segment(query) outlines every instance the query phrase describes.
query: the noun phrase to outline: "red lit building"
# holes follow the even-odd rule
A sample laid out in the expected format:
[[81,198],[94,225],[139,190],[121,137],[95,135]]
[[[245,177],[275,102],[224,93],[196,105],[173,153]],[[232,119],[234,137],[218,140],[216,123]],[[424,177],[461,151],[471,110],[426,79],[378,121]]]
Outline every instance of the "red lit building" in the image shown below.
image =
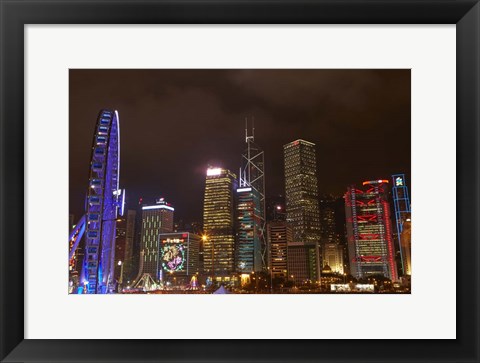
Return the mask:
[[351,274],[357,278],[367,278],[373,275],[382,275],[394,281],[398,280],[397,270],[395,260],[395,252],[390,211],[390,205],[388,201],[388,180],[375,180],[363,182],[363,188],[349,187],[344,197],[346,214],[349,259]]

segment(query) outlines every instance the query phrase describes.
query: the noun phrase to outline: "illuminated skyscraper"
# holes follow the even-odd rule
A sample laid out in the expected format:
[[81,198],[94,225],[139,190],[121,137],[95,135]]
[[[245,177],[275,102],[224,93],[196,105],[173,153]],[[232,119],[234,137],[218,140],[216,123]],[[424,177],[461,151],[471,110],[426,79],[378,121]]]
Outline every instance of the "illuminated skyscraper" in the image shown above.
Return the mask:
[[259,199],[259,215],[265,222],[265,185],[264,162],[264,152],[259,146],[255,144],[254,135],[255,129],[253,125],[251,135],[248,134],[247,124],[246,126],[245,131],[245,138],[246,148],[242,155],[242,165],[240,169],[239,180],[239,187],[250,187],[258,193]]
[[[244,237],[250,233],[247,229],[243,230],[244,226],[250,225],[243,223],[238,224],[238,235],[237,244],[240,249],[240,254],[245,254],[241,251],[251,250],[254,256],[255,263],[252,266],[252,271],[259,271],[266,268],[266,255],[265,210],[266,212],[264,161],[264,152],[259,146],[255,144],[254,135],[255,129],[252,124],[251,136],[249,135],[247,121],[246,119],[245,136],[245,150],[242,155],[242,164],[239,171],[239,190],[251,189],[250,194],[252,214],[254,223],[252,224],[254,236],[248,243]],[[237,263],[237,268],[241,273],[247,270],[241,267],[244,265],[243,257],[237,255],[240,259]],[[245,200],[247,191],[237,194],[239,198],[243,199],[242,203],[245,207]],[[247,213],[239,211],[243,216],[238,218],[245,218]],[[260,255],[260,260],[257,259]]]
[[173,226],[174,209],[170,204],[165,202],[164,198],[159,198],[154,205],[142,205],[142,233],[141,237],[143,250],[143,273],[149,273],[154,279],[158,279],[157,272],[159,241],[159,235],[162,233],[168,233],[173,232]]
[[[410,230],[404,234],[403,231],[405,223],[408,223],[408,229],[410,229],[411,208],[408,190],[406,183],[406,179],[404,174],[397,174],[392,176],[393,185],[392,192],[395,213],[396,231],[401,259],[402,273],[404,275],[411,275],[410,256],[411,243],[410,236]],[[405,236],[405,240],[401,239]]]
[[269,255],[269,266],[274,278],[279,278],[288,279],[288,274],[287,254],[288,244],[291,243],[292,237],[292,230],[286,221],[279,220],[270,222],[267,225],[267,236]]
[[345,204],[348,240],[348,248],[351,274],[357,278],[364,278],[370,275],[382,274],[395,282],[398,278],[395,257],[395,253],[390,212],[390,206],[387,197],[388,180],[376,180],[363,182],[363,188],[349,187],[345,196]]
[[293,231],[293,242],[300,242],[306,244],[315,244],[319,242],[320,238],[320,220],[318,198],[316,159],[315,144],[300,139],[284,145],[285,188],[285,194],[287,221],[292,225]]
[[254,189],[250,187],[244,187],[236,189],[236,195],[237,199],[236,204],[237,233],[236,248],[236,270],[241,273],[259,272],[263,270],[262,255],[262,226],[263,220],[260,215],[260,200],[259,193]]
[[[292,254],[292,258],[288,257],[290,270],[301,271],[308,270],[310,275],[308,279],[317,280],[320,272],[319,255],[320,229],[320,218],[319,211],[315,144],[300,139],[284,145],[285,191],[286,213],[286,220],[291,225],[293,234],[293,241],[289,250]],[[302,245],[309,248],[301,248]],[[307,261],[302,261],[304,257]],[[298,264],[298,268],[294,265]]]
[[228,170],[219,168],[209,168],[207,171],[204,201],[203,217],[205,238],[203,247],[204,268],[204,272],[216,276],[224,276],[229,274],[235,270],[235,246],[234,223],[234,191],[237,185],[236,176]]
[[237,271],[242,273],[259,272],[266,268],[265,214],[265,188],[264,165],[264,152],[254,142],[254,128],[252,125],[251,135],[249,135],[246,123],[245,134],[245,139],[246,147],[242,157],[242,165],[239,171],[239,187],[236,191],[236,217],[237,221],[236,228],[237,233],[236,244],[236,267]]

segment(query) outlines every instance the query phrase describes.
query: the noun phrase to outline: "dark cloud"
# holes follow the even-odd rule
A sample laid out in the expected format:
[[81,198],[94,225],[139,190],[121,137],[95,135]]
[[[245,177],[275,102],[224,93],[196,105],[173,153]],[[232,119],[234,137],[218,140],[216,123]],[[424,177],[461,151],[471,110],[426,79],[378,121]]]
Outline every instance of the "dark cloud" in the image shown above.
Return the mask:
[[97,114],[101,108],[113,108],[119,110],[121,127],[121,185],[126,188],[132,206],[141,195],[145,198],[164,196],[176,206],[176,216],[189,219],[201,219],[205,169],[210,164],[221,165],[237,173],[244,144],[244,118],[254,116],[256,142],[265,149],[267,181],[267,194],[278,194],[283,192],[283,174],[282,145],[297,138],[304,138],[317,144],[319,184],[320,192],[341,194],[349,184],[372,178],[387,177],[392,173],[403,172],[410,176],[410,70],[70,70],[70,210],[78,216],[82,211],[88,175],[91,142]]

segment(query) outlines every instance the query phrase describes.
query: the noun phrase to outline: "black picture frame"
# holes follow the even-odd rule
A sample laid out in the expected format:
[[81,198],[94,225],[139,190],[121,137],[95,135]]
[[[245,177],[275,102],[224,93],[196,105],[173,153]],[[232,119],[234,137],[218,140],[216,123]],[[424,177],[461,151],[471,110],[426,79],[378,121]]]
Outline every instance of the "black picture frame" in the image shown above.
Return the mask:
[[[175,1],[60,0],[40,1],[0,0],[1,30],[1,85],[0,234],[1,282],[0,305],[0,360],[7,362],[88,362],[92,361],[115,362],[157,361],[162,362],[206,362],[210,361],[243,362],[480,362],[479,345],[479,171],[480,7],[478,0],[406,1],[373,0],[309,1],[302,0],[242,1],[223,0]],[[201,24],[205,23],[288,24],[456,24],[457,96],[457,139],[456,212],[457,234],[457,339],[449,340],[175,340],[24,340],[24,188],[24,41],[24,24],[154,24],[158,23],[182,23]],[[448,218],[453,218],[456,211],[448,211]]]

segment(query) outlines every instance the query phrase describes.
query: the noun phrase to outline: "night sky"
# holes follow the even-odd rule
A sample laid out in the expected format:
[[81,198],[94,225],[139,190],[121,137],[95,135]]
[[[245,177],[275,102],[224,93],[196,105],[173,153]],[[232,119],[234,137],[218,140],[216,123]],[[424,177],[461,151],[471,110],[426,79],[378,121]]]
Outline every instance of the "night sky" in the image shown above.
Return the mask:
[[283,194],[283,145],[300,137],[317,145],[317,163],[320,194],[342,195],[348,185],[372,179],[390,179],[391,173],[404,173],[410,178],[411,141],[410,92],[410,70],[70,70],[69,150],[70,210],[77,220],[83,213],[85,193],[88,183],[91,148],[96,120],[99,110],[106,107],[119,111],[121,144],[120,187],[127,190],[127,207],[136,208],[139,196],[146,200],[163,197],[175,206],[175,219],[194,220],[201,221],[205,175],[208,165],[225,167],[237,174],[245,144],[245,117],[255,117],[255,142],[265,150],[266,197]]

